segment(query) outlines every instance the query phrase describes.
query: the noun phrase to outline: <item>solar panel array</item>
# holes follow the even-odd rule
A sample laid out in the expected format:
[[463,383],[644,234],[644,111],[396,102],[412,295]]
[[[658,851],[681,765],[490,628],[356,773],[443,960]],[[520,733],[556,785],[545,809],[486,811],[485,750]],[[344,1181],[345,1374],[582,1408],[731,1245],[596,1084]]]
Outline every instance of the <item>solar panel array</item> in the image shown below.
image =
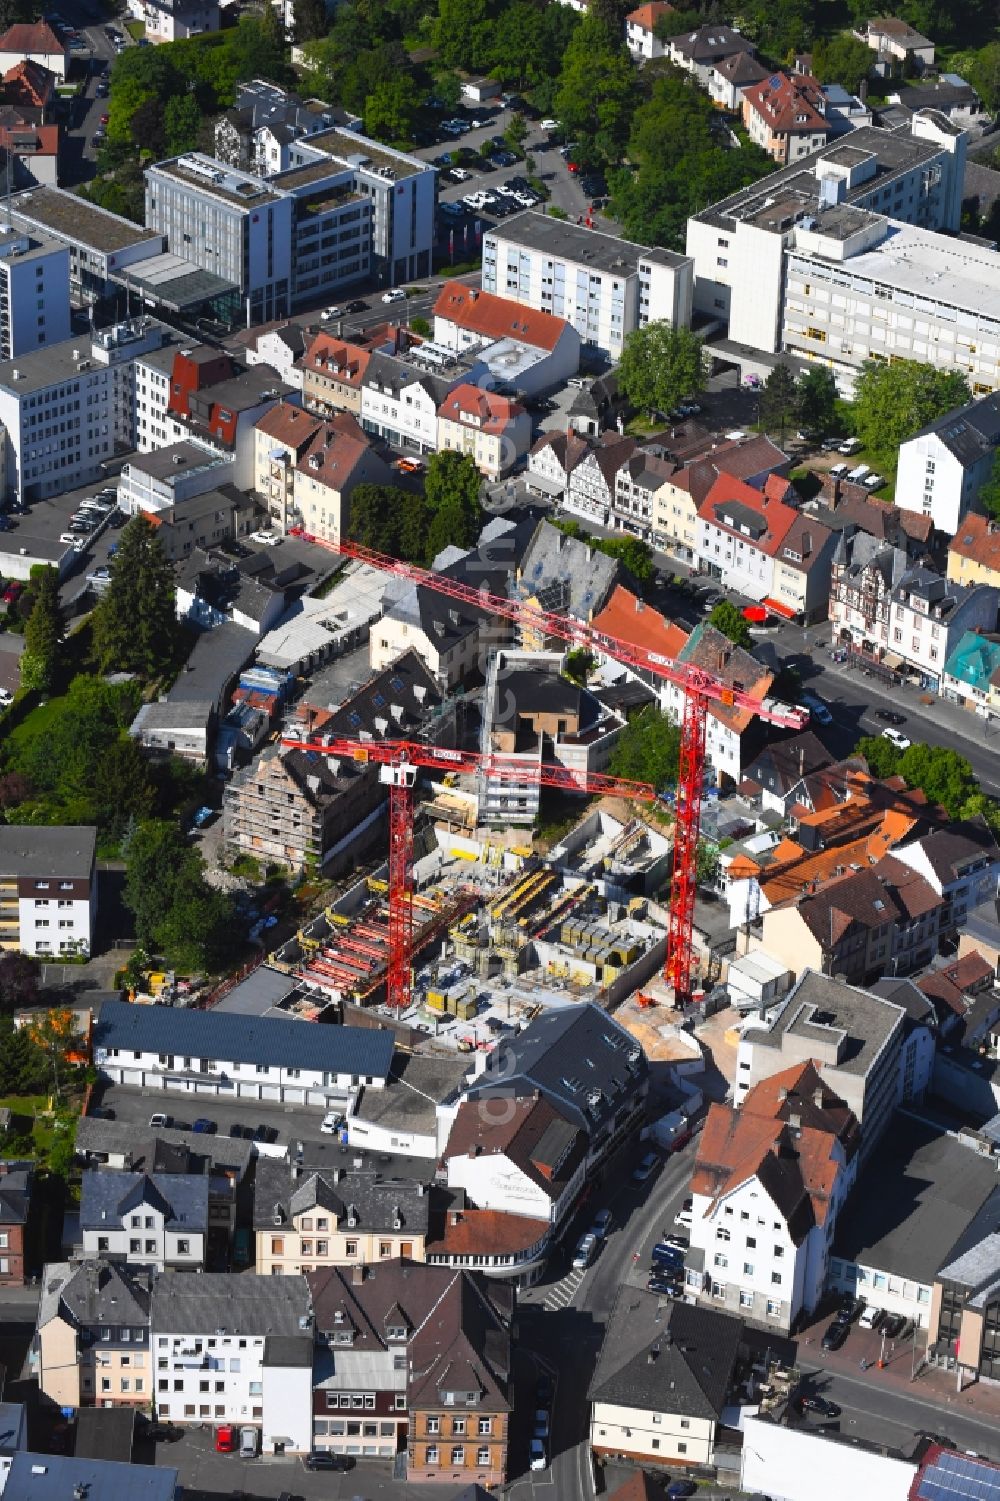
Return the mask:
[[943,1452],[922,1472],[917,1491],[918,1501],[1000,1501],[1000,1469],[969,1457],[950,1452]]

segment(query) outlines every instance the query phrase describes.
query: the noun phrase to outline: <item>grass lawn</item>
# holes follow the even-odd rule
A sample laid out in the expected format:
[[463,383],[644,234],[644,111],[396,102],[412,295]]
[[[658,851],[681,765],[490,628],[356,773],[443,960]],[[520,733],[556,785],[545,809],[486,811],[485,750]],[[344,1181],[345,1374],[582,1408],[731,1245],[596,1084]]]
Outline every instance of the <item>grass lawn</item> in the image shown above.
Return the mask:
[[12,730],[6,738],[10,745],[17,746],[27,741],[31,741],[45,734],[60,709],[61,697],[55,695],[30,711],[16,728]]
[[[10,1136],[32,1136],[34,1155],[40,1160],[45,1160],[57,1137],[65,1128],[58,1127],[54,1118],[48,1114],[50,1097],[46,1095],[30,1096],[12,1096],[0,1099],[0,1106],[10,1109],[12,1113]],[[79,1099],[65,1099],[60,1109],[74,1115],[79,1111]]]
[[145,37],[145,25],[142,21],[133,20],[125,23],[125,29],[132,38],[137,42]]

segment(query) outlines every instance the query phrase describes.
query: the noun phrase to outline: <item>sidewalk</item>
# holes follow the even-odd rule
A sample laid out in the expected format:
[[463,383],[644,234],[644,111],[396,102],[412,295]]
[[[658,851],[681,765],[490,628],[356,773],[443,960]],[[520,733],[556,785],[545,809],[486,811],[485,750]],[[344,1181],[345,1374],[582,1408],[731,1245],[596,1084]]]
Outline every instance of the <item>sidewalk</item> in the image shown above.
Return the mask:
[[[945,1428],[949,1410],[960,1410],[970,1416],[1000,1424],[1000,1387],[980,1382],[968,1384],[959,1392],[957,1372],[937,1366],[921,1365],[927,1331],[917,1330],[915,1360],[912,1336],[901,1342],[886,1341],[884,1370],[877,1367],[883,1341],[879,1332],[860,1329],[856,1323],[840,1351],[824,1351],[821,1347],[822,1337],[834,1314],[830,1310],[816,1323],[806,1328],[796,1338],[799,1368],[806,1371],[817,1370],[862,1382],[941,1409],[941,1427]],[[933,1418],[928,1414],[927,1430],[935,1428]],[[860,1369],[863,1358],[867,1363],[867,1370]]]

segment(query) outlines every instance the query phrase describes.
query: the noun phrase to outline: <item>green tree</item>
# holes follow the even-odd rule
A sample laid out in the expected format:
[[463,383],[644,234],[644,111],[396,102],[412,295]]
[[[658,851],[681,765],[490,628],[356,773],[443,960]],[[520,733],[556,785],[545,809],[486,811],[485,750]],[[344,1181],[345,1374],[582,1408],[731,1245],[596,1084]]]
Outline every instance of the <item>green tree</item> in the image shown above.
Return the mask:
[[202,857],[189,846],[177,824],[161,821],[151,821],[140,824],[123,846],[126,865],[123,901],[134,914],[137,940],[147,952],[161,954],[170,964],[185,970],[220,967],[232,946],[233,922],[232,904],[227,897],[206,883]]
[[0,1092],[4,1095],[23,1095],[34,1094],[45,1085],[47,1077],[45,1060],[25,1027],[15,1028],[11,1016],[1,1016],[0,1021]]
[[856,432],[865,446],[877,452],[891,453],[923,427],[944,413],[968,403],[971,398],[967,381],[960,373],[909,360],[894,360],[891,364],[869,361],[864,364],[856,383],[853,415]]
[[0,954],[0,1010],[7,1012],[32,1005],[37,998],[40,976],[40,967],[37,960],[25,954],[11,951]]
[[676,783],[680,744],[680,731],[673,719],[663,713],[653,704],[646,706],[627,723],[610,758],[609,769],[612,775],[632,780],[647,782],[659,790]]
[[563,669],[565,676],[582,686],[586,684],[587,679],[596,664],[596,658],[591,652],[584,648],[573,648],[567,654],[564,660]]
[[[411,498],[404,492],[389,485],[361,484],[351,493],[350,524],[352,538],[363,546],[395,556],[409,556],[400,551],[401,529]],[[419,518],[411,514],[410,523],[413,533],[419,533],[419,557],[423,555],[426,527],[426,518],[421,497]]]
[[450,543],[460,547],[469,547],[475,542],[482,524],[482,511],[479,499],[482,477],[472,457],[449,450],[442,450],[429,457],[424,489],[425,500],[429,519],[425,550],[428,562]]
[[866,43],[847,30],[826,38],[817,38],[813,45],[813,73],[821,83],[838,83],[854,95],[859,92],[862,83],[868,76],[874,60],[874,54]]
[[580,142],[581,155],[586,159],[596,159],[608,165],[617,165],[624,157],[635,101],[635,70],[619,31],[613,31],[599,17],[588,12],[572,34],[564,54],[554,99],[555,114],[569,135]]
[[739,647],[749,650],[753,643],[749,625],[739,608],[729,600],[720,600],[713,608],[708,617],[708,622]]
[[328,26],[328,19],[325,0],[297,0],[294,8],[295,28],[295,40],[299,45],[325,36]]
[[621,389],[632,404],[653,414],[658,412],[665,415],[680,402],[703,391],[707,380],[707,363],[701,339],[687,328],[676,328],[666,321],[657,320],[626,335],[618,372]]
[[900,751],[889,741],[880,736],[869,736],[860,738],[855,747],[855,753],[864,757],[871,774],[880,780],[897,774],[901,755]]
[[504,133],[504,137],[508,144],[515,153],[521,154],[524,142],[528,133],[528,125],[523,115],[516,111],[511,117],[510,121]]
[[652,579],[655,571],[653,551],[648,544],[632,536],[602,539],[595,539],[600,550],[607,555],[617,559],[639,584],[648,584]]
[[779,428],[780,440],[783,444],[787,428],[795,418],[798,401],[798,395],[794,377],[787,361],[779,360],[772,369],[760,391],[759,404],[761,424],[765,428]]
[[967,802],[979,788],[968,759],[947,748],[916,742],[901,754],[897,770],[910,787],[919,787],[932,802],[942,804],[952,818],[957,818]]
[[[202,115],[193,91],[172,96],[166,102],[163,112],[163,122],[165,137],[165,149],[168,156],[182,155],[196,146],[202,121]],[[139,145],[146,144],[140,140]]]
[[439,59],[450,67],[477,70],[488,65],[491,48],[491,30],[487,0],[438,0],[438,13],[435,31],[435,43]]
[[988,515],[996,519],[1000,519],[1000,452],[995,452],[992,460],[990,476],[979,489],[977,498],[979,506]]
[[364,112],[365,133],[370,137],[389,142],[407,140],[412,133],[416,118],[416,101],[410,79],[397,77],[388,81],[379,83],[365,101]]
[[1000,42],[993,41],[969,56],[968,60],[962,62],[962,74],[978,92],[988,112],[994,116],[1000,109]]
[[121,533],[118,552],[111,564],[110,583],[92,615],[94,657],[101,671],[132,671],[151,679],[163,670],[176,655],[179,632],[175,611],[174,569],[164,552],[155,527],[142,515],[132,518]]
[[835,415],[837,395],[836,381],[832,371],[823,366],[814,366],[803,374],[798,383],[798,418],[805,432],[810,436],[820,436],[831,429]]
[[48,695],[52,691],[59,662],[64,625],[58,592],[58,573],[53,567],[45,567],[32,581],[33,604],[25,629],[25,645],[20,661],[20,679],[23,687]]
[[718,872],[720,851],[718,845],[701,837],[698,842],[696,853],[696,873],[697,881],[700,886],[713,887]]

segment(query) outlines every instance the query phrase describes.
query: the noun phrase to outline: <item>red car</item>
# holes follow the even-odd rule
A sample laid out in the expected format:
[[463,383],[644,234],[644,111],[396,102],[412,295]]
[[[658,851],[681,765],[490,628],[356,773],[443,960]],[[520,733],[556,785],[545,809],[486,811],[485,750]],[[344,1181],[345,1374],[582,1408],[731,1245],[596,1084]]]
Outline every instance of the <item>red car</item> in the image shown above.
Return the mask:
[[24,584],[18,581],[13,581],[8,584],[3,593],[2,598],[3,603],[10,605],[14,604],[24,591]]
[[238,1450],[238,1435],[236,1427],[232,1425],[221,1425],[216,1429],[215,1442],[216,1453],[232,1453]]
[[106,127],[109,123],[109,114],[105,113],[100,118],[100,124]]
[[578,174],[580,171],[580,165],[570,159],[567,163],[568,171],[573,174]]

